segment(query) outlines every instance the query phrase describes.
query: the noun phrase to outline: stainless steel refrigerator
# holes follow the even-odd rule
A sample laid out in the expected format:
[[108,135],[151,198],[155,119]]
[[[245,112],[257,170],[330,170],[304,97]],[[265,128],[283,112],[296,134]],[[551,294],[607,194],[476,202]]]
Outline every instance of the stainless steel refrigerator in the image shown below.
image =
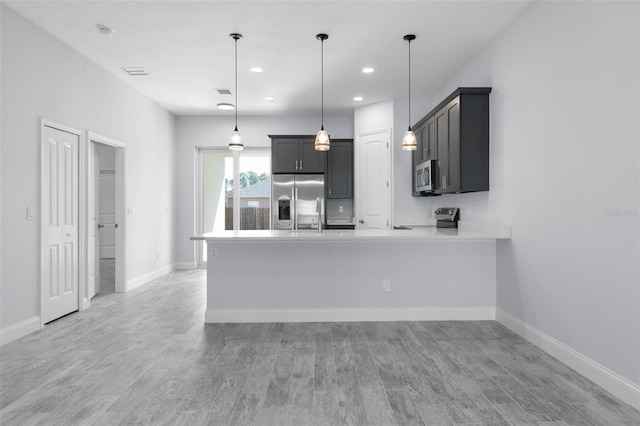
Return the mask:
[[309,175],[277,174],[272,176],[272,230],[282,230],[317,229],[318,219],[319,217],[324,229],[325,224],[324,209],[324,200],[325,186],[324,175]]

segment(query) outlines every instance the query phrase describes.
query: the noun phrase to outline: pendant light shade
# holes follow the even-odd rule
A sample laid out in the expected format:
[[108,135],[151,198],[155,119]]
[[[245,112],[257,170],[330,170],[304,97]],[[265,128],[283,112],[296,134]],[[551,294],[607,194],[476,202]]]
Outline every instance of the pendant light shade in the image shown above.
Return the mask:
[[414,132],[411,127],[411,54],[410,45],[411,41],[417,37],[412,34],[408,34],[402,38],[408,42],[409,49],[409,53],[408,58],[409,58],[408,75],[408,95],[409,112],[408,117],[409,121],[408,130],[406,131],[402,141],[402,150],[407,151],[413,151],[417,149],[417,140]]
[[402,149],[406,151],[412,151],[416,150],[417,146],[417,140],[415,134],[411,128],[410,126],[407,131],[406,131],[402,141]]
[[328,151],[330,148],[330,141],[329,137],[327,133],[324,129],[323,120],[324,100],[323,77],[323,68],[324,70],[323,61],[324,55],[323,44],[326,39],[328,39],[328,34],[317,34],[316,38],[321,41],[321,112],[322,118],[321,125],[321,129],[318,133],[315,140],[315,150],[322,151]]
[[235,43],[235,128],[232,134],[229,145],[229,150],[234,151],[242,151],[244,147],[240,133],[237,126],[237,113],[238,109],[237,94],[237,65],[237,43],[240,38],[242,38],[242,35],[237,33],[233,33],[229,36],[234,39]]

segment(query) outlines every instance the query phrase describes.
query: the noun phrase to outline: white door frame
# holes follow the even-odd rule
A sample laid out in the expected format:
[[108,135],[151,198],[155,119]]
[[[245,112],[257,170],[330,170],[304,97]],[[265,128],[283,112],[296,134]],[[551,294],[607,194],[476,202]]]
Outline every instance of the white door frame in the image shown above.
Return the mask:
[[[40,315],[40,328],[44,328],[44,285],[48,282],[45,276],[46,273],[44,265],[44,260],[47,255],[48,239],[48,232],[46,231],[48,227],[47,219],[50,213],[48,210],[49,206],[46,202],[44,188],[48,185],[47,176],[42,172],[45,167],[45,161],[49,160],[48,155],[43,151],[44,141],[44,128],[47,127],[53,128],[78,136],[79,143],[78,148],[79,169],[78,170],[78,195],[79,199],[77,204],[80,209],[80,201],[82,200],[83,172],[83,161],[81,160],[86,154],[86,149],[82,141],[83,131],[57,123],[53,121],[41,118],[40,128],[41,138],[41,179],[40,200],[41,204],[40,209]],[[86,243],[82,236],[82,209],[79,213],[78,257],[79,257],[77,264],[78,272],[78,308],[82,311],[82,289],[83,285],[82,264],[82,254],[86,248]]]
[[126,292],[126,286],[126,194],[126,144],[116,140],[87,130],[84,137],[85,146],[81,172],[83,177],[81,185],[81,240],[84,245],[81,257],[83,283],[81,293],[83,309],[90,307],[90,300],[88,296],[89,268],[89,234],[88,229],[89,215],[88,178],[90,172],[89,168],[91,151],[88,146],[93,143],[106,145],[116,148],[115,190],[116,194],[116,222],[118,226],[115,230],[116,257],[115,286],[116,292]]
[[[393,210],[392,206],[393,194],[393,182],[391,178],[393,175],[393,156],[394,146],[392,137],[393,133],[391,128],[386,128],[358,133],[355,141],[354,158],[354,176],[359,176],[360,169],[359,166],[359,158],[362,154],[361,149],[361,137],[379,134],[385,134],[388,136],[389,144],[389,152],[387,168],[387,182],[389,182],[389,191],[387,191],[387,216],[389,219],[389,228],[391,228],[393,221]],[[354,217],[359,218],[359,210],[360,192],[357,186],[354,196]],[[359,229],[359,224],[356,219],[356,229]],[[359,186],[361,183],[357,183]]]
[[[87,193],[88,209],[88,226],[87,224],[88,240],[87,248],[88,250],[88,262],[87,266],[88,272],[88,278],[87,283],[88,289],[88,293],[85,299],[89,300],[97,294],[96,289],[100,289],[100,256],[96,256],[96,250],[98,250],[99,238],[98,219],[99,209],[99,178],[98,174],[99,168],[99,160],[98,145],[89,143],[87,148],[89,152],[88,173],[88,177],[87,181],[88,187]],[[93,275],[91,273],[91,269],[95,269]],[[95,191],[93,194],[91,188]],[[93,252],[93,258],[90,257]],[[90,229],[93,225],[94,229]]]

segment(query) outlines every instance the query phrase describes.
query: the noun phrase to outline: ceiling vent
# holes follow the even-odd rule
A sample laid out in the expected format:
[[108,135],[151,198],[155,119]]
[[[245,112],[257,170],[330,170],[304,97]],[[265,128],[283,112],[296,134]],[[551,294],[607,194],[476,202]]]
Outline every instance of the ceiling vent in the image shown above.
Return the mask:
[[140,67],[123,67],[122,69],[130,75],[133,76],[145,76],[150,74],[144,69],[145,68]]
[[231,90],[227,89],[216,89],[219,94],[222,95],[230,95],[232,94]]

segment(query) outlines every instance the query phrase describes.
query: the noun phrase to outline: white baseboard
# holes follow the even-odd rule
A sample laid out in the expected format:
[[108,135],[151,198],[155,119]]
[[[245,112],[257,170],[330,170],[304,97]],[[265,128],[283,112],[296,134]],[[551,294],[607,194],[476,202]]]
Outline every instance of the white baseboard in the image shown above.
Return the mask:
[[195,262],[179,262],[175,263],[175,269],[178,270],[192,270],[197,269],[197,266]]
[[576,371],[605,389],[618,398],[632,406],[640,411],[640,387],[621,376],[559,341],[510,314],[497,308],[496,313],[496,320],[509,329],[540,348]]
[[125,292],[130,291],[164,275],[171,273],[175,270],[175,265],[171,264],[133,279],[128,281],[126,287]]
[[474,308],[382,308],[360,309],[207,309],[205,315],[205,323],[237,323],[260,322],[337,322],[382,321],[411,321],[460,320],[495,320],[495,307],[476,307]]
[[36,316],[13,325],[1,330],[0,331],[0,346],[11,342],[28,335],[38,330],[40,330],[41,326],[41,318],[38,316]]

